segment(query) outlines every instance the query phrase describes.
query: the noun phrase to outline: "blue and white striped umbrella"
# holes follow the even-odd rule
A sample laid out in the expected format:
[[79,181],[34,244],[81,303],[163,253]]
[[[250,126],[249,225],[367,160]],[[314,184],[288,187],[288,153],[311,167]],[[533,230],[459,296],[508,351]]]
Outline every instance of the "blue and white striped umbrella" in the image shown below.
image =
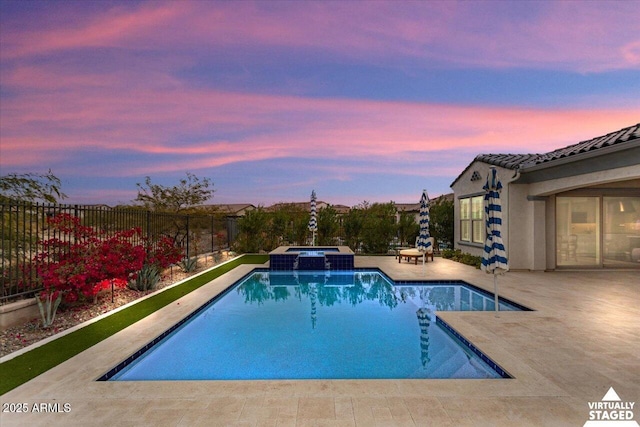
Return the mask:
[[429,227],[430,221],[429,202],[429,198],[426,191],[424,189],[421,197],[420,204],[419,219],[420,231],[418,239],[416,243],[416,247],[419,251],[423,253],[423,265],[425,261],[426,253],[431,246]]
[[500,198],[500,193],[502,189],[502,185],[500,181],[495,168],[491,168],[484,187],[485,193],[484,201],[486,232],[487,235],[485,243],[481,265],[481,269],[486,272],[494,274],[494,290],[495,306],[496,314],[499,310],[498,303],[497,275],[502,274],[509,270],[508,261],[503,241],[501,236],[502,218]]
[[317,230],[317,223],[316,200],[316,195],[315,190],[312,190],[310,204],[310,218],[308,228],[312,233],[312,246],[315,246],[315,234]]

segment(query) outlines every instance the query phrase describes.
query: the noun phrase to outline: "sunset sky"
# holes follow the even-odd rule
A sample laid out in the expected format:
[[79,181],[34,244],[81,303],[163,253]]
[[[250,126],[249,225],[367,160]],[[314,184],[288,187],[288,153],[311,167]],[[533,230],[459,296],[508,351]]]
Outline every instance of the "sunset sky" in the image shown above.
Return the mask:
[[640,1],[581,2],[527,1],[318,2],[180,1],[0,1],[0,174],[51,171],[60,178],[69,203],[129,203],[137,196],[136,184],[149,175],[154,183],[173,185],[188,172],[213,180],[216,191],[212,203],[250,203],[263,206],[282,201],[306,201],[314,188],[320,201],[351,206],[363,201],[417,203],[424,187],[431,197],[450,192],[451,181],[480,153],[528,153],[545,152],[640,123]]

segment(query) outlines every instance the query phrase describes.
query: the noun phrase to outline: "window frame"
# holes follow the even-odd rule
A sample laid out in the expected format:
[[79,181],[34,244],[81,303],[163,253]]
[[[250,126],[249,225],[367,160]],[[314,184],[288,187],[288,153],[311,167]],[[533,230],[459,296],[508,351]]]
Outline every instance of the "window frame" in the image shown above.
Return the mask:
[[459,238],[462,243],[475,245],[484,244],[486,237],[486,233],[484,221],[484,193],[473,194],[459,198],[459,230],[460,228]]

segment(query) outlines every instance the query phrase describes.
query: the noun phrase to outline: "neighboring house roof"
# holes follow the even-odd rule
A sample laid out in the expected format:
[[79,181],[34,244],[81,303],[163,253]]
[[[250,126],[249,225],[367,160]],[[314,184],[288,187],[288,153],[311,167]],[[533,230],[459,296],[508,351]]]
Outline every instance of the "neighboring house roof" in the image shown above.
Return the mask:
[[395,203],[395,208],[396,206],[397,211],[404,211],[411,212],[416,211],[414,212],[419,212],[420,208],[420,203]]
[[[416,203],[395,203],[396,210],[399,212],[419,212],[420,208],[420,202]],[[431,198],[430,201],[431,204],[437,203],[443,200],[453,201],[454,195],[453,193],[449,193],[433,198]]]
[[332,208],[339,214],[347,214],[352,209],[348,206],[344,205],[338,205],[340,204],[336,205],[331,205]]
[[83,205],[83,207],[98,209],[103,210],[112,210],[113,208],[105,204],[90,204],[86,205]]
[[439,196],[433,199],[431,199],[431,202],[450,201],[450,202],[454,200],[454,193],[448,193]]
[[[310,211],[310,200],[305,202],[281,202],[277,203],[265,208],[265,211],[270,212],[285,208],[290,208],[297,209],[303,211]],[[316,209],[318,210],[323,209],[329,206],[336,207],[323,201],[317,200],[316,203]]]
[[471,166],[474,162],[478,161],[497,166],[513,170],[518,169],[522,170],[526,168],[585,153],[591,152],[595,153],[598,150],[613,146],[620,145],[640,140],[640,122],[638,124],[601,136],[549,152],[542,154],[481,154],[476,157],[473,162],[466,167],[451,184],[452,187]]
[[224,213],[230,215],[236,215],[244,210],[251,209],[255,209],[255,206],[251,204],[216,204],[211,206],[218,212]]

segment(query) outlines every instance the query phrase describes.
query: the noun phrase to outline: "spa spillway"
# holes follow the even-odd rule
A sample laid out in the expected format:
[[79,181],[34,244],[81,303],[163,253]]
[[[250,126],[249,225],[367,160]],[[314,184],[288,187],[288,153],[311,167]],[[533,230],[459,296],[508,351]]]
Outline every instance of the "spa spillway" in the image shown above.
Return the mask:
[[274,271],[303,270],[301,271],[318,270],[352,270],[354,267],[354,253],[349,247],[343,246],[281,246],[270,252],[270,269]]

